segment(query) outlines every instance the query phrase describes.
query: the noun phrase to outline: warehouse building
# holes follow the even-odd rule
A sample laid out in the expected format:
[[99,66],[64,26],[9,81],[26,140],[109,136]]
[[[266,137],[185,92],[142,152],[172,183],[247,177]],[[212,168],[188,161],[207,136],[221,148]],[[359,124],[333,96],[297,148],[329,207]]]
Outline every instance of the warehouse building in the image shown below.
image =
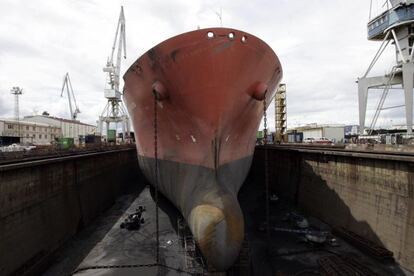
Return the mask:
[[46,124],[49,125],[60,128],[62,131],[62,136],[66,138],[73,138],[77,140],[81,137],[85,137],[86,135],[95,134],[97,130],[96,126],[86,124],[76,120],[72,120],[66,119],[45,115],[35,115],[33,116],[25,116],[23,120],[28,121]]
[[296,128],[296,131],[299,132],[303,133],[303,140],[310,138],[316,139],[326,138],[336,143],[339,142],[343,142],[345,137],[345,126],[343,125],[326,125],[310,124],[305,126]]
[[0,119],[0,145],[9,145],[13,143],[31,144],[38,145],[48,145],[52,143],[55,139],[62,136],[62,132],[60,127],[55,126],[42,123],[26,121],[20,121],[8,119]]

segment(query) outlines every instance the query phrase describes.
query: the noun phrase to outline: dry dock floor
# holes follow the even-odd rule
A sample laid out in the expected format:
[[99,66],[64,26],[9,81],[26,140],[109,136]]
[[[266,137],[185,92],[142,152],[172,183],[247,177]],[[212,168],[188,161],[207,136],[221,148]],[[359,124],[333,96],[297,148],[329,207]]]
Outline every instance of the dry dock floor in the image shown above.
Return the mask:
[[[270,239],[268,240],[266,232],[266,213],[265,196],[263,192],[263,188],[259,189],[251,178],[246,180],[239,194],[239,199],[245,218],[245,227],[249,242],[249,249],[252,266],[250,275],[272,275],[285,276],[308,275],[326,275],[318,264],[318,260],[325,257],[336,256],[344,256],[356,259],[359,263],[374,273],[372,274],[361,274],[364,275],[414,275],[393,262],[389,262],[378,261],[353,247],[339,237],[330,235],[337,240],[337,246],[332,246],[327,243],[320,245],[306,241],[303,234],[284,232],[270,231]],[[301,210],[292,203],[282,199],[270,202],[270,223],[271,227],[290,229],[299,229],[292,222],[286,220],[286,215],[293,211],[306,217],[311,228],[331,232],[330,227],[319,220],[312,217],[306,216],[306,210]],[[341,275],[362,275],[360,274],[338,274]]]
[[[202,272],[202,266],[198,264],[196,259],[185,253],[183,245],[177,229],[180,216],[177,210],[164,198],[160,198],[159,221],[160,265],[156,266],[156,224],[154,190],[147,186],[118,198],[114,206],[107,211],[92,225],[84,229],[74,238],[65,245],[57,254],[56,262],[48,270],[44,275],[48,276],[57,275],[166,275],[193,275],[198,272]],[[120,225],[128,215],[134,213],[139,206],[143,206],[147,209],[143,212],[144,222],[138,230],[121,229]]]
[[[159,202],[160,206],[159,217],[160,262],[163,266],[154,266],[156,253],[155,212],[154,191],[146,185],[137,186],[129,194],[119,197],[114,206],[101,215],[94,223],[84,228],[73,238],[57,251],[55,261],[43,275],[47,276],[62,275],[211,275],[218,275],[213,273],[208,274],[197,252],[191,249],[191,243],[185,242],[188,237],[180,226],[180,214],[165,198],[161,197]],[[336,236],[339,246],[334,247],[329,245],[318,246],[309,242],[304,242],[301,234],[282,232],[271,232],[269,241],[262,225],[266,222],[263,185],[256,185],[250,176],[238,195],[245,217],[245,224],[247,236],[248,252],[250,263],[248,268],[244,267],[245,271],[228,273],[231,275],[323,275],[317,260],[323,257],[335,255],[345,255],[356,259],[376,275],[414,275],[404,270],[394,263],[382,263],[364,254]],[[280,199],[271,203],[270,219],[272,227],[292,228],[292,224],[283,219],[287,213],[294,211],[301,213],[306,217],[305,211],[299,210],[292,204]],[[146,210],[143,215],[145,221],[139,230],[131,230],[121,229],[120,225],[128,215],[134,212],[140,205],[145,206]],[[315,218],[307,217],[310,225],[317,229],[330,230],[328,226]]]

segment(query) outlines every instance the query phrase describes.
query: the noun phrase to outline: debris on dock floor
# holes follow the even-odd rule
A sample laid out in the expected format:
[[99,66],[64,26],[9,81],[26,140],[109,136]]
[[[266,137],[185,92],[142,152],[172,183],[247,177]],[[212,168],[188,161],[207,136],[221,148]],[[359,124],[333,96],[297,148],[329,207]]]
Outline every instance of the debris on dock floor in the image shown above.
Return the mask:
[[[159,203],[160,209],[159,216],[160,266],[156,264],[155,204],[151,190],[148,186],[133,193],[120,197],[114,206],[104,214],[92,225],[84,229],[61,250],[57,253],[57,260],[44,275],[101,275],[226,275],[209,272],[189,230],[179,212],[169,201],[162,197]],[[350,245],[346,241],[332,233],[331,228],[315,218],[307,216],[305,212],[282,198],[271,202],[270,233],[270,241],[267,241],[263,194],[263,190],[253,182],[247,180],[239,195],[246,222],[246,239],[239,258],[234,266],[226,274],[228,275],[345,275],[342,273],[361,273],[358,275],[409,275],[395,263],[379,261]],[[129,230],[121,226],[126,220],[130,221],[135,215],[139,222],[139,226]],[[325,239],[316,239],[323,234]]]

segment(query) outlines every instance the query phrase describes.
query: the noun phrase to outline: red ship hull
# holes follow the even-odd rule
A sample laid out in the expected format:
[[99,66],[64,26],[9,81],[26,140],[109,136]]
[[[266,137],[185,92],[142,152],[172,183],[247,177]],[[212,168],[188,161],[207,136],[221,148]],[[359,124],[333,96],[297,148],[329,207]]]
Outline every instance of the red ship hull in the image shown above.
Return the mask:
[[237,199],[237,194],[247,174],[250,167],[256,139],[256,132],[263,114],[263,98],[269,103],[282,76],[281,65],[276,55],[268,45],[252,35],[237,30],[222,28],[213,28],[194,31],[174,37],[154,47],[136,61],[125,74],[124,98],[134,126],[140,166],[150,182],[154,183],[155,178],[154,145],[154,94],[157,98],[157,135],[159,167],[158,183],[160,191],[176,205],[186,219],[202,253],[212,267],[218,270],[226,270],[237,258],[244,235],[243,217]]

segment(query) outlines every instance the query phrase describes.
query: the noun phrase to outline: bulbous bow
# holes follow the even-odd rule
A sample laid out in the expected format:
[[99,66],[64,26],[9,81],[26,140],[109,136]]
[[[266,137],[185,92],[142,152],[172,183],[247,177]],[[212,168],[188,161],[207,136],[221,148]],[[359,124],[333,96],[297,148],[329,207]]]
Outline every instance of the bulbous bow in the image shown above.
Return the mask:
[[188,223],[191,229],[195,239],[203,255],[206,259],[209,266],[213,267],[216,271],[226,271],[234,262],[239,254],[244,237],[244,222],[242,212],[235,196],[230,193],[226,195],[219,195],[223,206],[218,206],[212,203],[201,203],[192,209],[188,218]]

